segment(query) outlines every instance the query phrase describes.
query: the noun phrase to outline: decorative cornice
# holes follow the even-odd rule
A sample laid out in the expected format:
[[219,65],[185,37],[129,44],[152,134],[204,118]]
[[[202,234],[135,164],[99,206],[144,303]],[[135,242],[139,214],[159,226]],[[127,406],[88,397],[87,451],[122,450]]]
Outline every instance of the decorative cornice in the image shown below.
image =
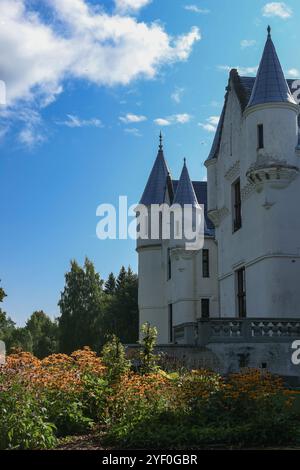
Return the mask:
[[225,174],[225,178],[229,181],[231,181],[235,179],[239,174],[240,170],[240,162],[238,159],[228,170]]
[[208,212],[208,216],[213,223],[214,223],[215,227],[218,227],[223,219],[229,214],[229,210],[225,206],[221,208],[214,210]]
[[270,185],[273,189],[281,189],[285,188],[298,176],[299,172],[299,167],[283,164],[270,163],[269,165],[259,166],[254,166],[250,168],[246,174],[249,181],[255,185],[255,188],[258,192],[261,191],[266,184]]
[[217,163],[217,158],[215,157],[213,158],[211,158],[204,161],[204,166],[205,164],[206,168],[209,166],[213,165]]
[[255,186],[252,182],[248,182],[242,189],[241,187],[241,198],[242,202],[246,201],[255,191]]

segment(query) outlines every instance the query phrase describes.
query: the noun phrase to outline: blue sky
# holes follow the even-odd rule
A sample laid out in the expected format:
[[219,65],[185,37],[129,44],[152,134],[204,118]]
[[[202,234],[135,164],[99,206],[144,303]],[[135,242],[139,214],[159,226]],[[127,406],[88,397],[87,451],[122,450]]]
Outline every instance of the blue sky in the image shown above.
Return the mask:
[[0,0],[0,79],[5,81],[7,89],[7,105],[0,107],[0,195],[1,224],[0,277],[8,296],[2,307],[21,325],[35,309],[42,309],[53,317],[59,313],[57,305],[70,260],[76,258],[81,264],[87,255],[104,278],[111,271],[117,272],[122,264],[138,269],[134,241],[99,241],[96,236],[96,207],[102,203],[117,203],[119,195],[127,195],[130,204],[138,202],[157,152],[159,129],[163,131],[165,154],[174,178],[179,176],[185,156],[191,176],[194,180],[206,178],[203,163],[208,154],[221,108],[230,67],[239,67],[242,75],[253,75],[259,62],[266,37],[266,26],[271,23],[273,40],[287,76],[299,78],[300,9],[298,0],[289,0],[285,3],[255,0],[117,0]]

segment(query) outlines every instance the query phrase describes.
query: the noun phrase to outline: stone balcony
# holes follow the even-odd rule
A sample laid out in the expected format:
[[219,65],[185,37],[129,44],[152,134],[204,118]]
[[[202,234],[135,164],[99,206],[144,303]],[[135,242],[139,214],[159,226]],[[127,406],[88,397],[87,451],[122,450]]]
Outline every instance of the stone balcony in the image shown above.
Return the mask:
[[185,345],[198,346],[202,347],[212,343],[286,343],[300,338],[300,319],[260,318],[249,318],[245,319],[231,318],[200,320],[193,323],[183,323],[174,327],[174,343],[180,345]]

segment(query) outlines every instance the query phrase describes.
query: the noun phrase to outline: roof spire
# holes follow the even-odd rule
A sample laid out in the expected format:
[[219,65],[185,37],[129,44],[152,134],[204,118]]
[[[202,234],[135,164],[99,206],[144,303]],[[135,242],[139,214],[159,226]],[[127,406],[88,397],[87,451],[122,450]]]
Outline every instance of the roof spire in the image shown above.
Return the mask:
[[163,141],[162,133],[160,130],[159,141],[159,150],[162,151],[163,149],[163,145],[162,141]]
[[183,206],[186,204],[189,204],[195,207],[198,203],[197,199],[192,182],[191,182],[188,170],[186,164],[186,160],[184,157],[184,163],[181,175],[179,180],[174,199],[173,203]]
[[170,172],[166,162],[164,156],[162,141],[162,134],[160,131],[159,140],[159,148],[158,153],[151,172],[143,194],[140,203],[146,206],[153,204],[161,204],[165,202],[165,196],[167,179]]
[[268,30],[268,35],[262,57],[250,99],[247,108],[260,104],[273,103],[290,103],[295,105],[296,102],[291,93],[285,77],[271,37],[271,27],[268,25],[267,32]]

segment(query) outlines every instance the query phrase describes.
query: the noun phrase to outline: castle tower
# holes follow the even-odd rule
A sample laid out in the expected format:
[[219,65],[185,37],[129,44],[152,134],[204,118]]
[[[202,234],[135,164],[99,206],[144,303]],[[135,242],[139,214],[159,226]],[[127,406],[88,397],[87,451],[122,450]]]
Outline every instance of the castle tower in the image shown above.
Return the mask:
[[300,164],[298,146],[299,138],[298,121],[299,107],[292,94],[292,84],[285,79],[271,36],[271,28],[268,26],[268,35],[256,78],[239,76],[237,70],[231,70],[222,114],[210,155],[206,163],[208,170],[208,195],[210,215],[216,226],[216,238],[218,245],[219,286],[221,316],[284,318],[300,316],[300,291],[297,283],[300,278],[300,210],[299,201],[300,191],[299,168]]
[[[260,167],[265,162],[269,165],[272,161],[286,163],[286,170],[288,165],[298,165],[298,159],[295,150],[298,144],[298,120],[299,108],[291,92],[283,73],[271,36],[271,29],[269,25],[267,39],[258,71],[250,99],[244,113],[246,129],[246,133],[248,160],[249,165],[253,164]],[[255,174],[249,173],[249,178],[253,177],[255,181]],[[289,177],[293,178],[293,171],[291,171]],[[288,177],[285,173],[284,178]]]
[[[186,249],[186,241],[183,235],[181,239],[176,239],[172,238],[170,241],[170,253],[172,266],[171,287],[171,291],[170,296],[173,300],[173,326],[184,323],[190,323],[196,321],[197,315],[197,289],[195,276],[197,265],[197,251]],[[194,189],[193,185],[190,178],[185,159],[182,170],[177,186],[173,203],[179,205],[183,210],[186,205],[196,209],[199,205]],[[183,234],[185,219],[183,215],[180,230]],[[173,235],[179,230],[175,227]]]
[[170,192],[172,192],[172,182],[167,164],[164,155],[162,140],[162,136],[160,133],[160,139],[158,153],[141,199],[140,204],[146,206],[148,210],[146,223],[148,227],[148,239],[140,239],[137,241],[139,284],[139,294],[138,294],[140,326],[146,322],[150,322],[152,326],[156,326],[158,330],[158,343],[166,342],[165,338],[168,338],[168,319],[164,288],[167,268],[163,255],[163,250],[161,237],[153,238],[150,231],[151,219],[151,205],[160,205],[168,201]]

